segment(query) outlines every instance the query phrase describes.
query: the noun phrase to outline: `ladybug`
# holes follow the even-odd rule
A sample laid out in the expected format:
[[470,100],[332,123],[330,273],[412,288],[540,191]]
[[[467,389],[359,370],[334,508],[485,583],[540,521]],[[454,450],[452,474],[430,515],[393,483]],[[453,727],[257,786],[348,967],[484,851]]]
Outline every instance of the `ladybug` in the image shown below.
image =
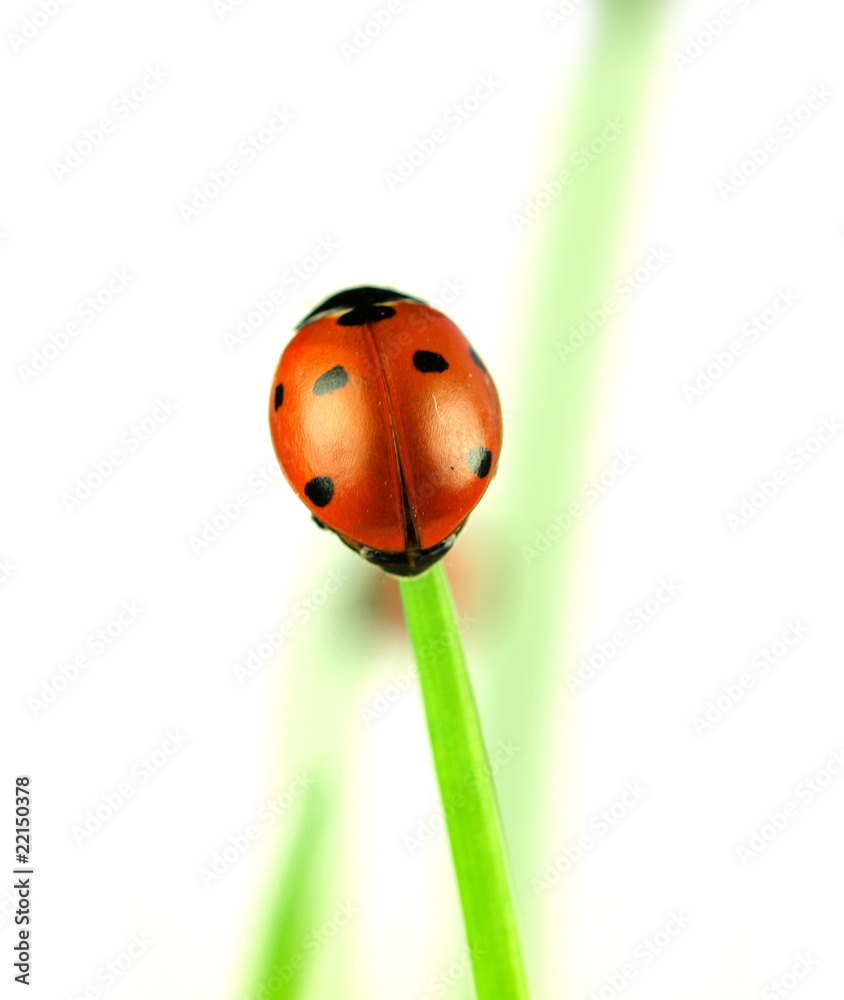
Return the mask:
[[368,561],[397,576],[418,576],[446,554],[491,480],[499,457],[502,438],[501,412],[496,388],[481,359],[452,320],[421,300],[389,289],[359,286],[331,296],[304,318],[280,358],[270,397],[270,427],[274,448],[285,477],[321,527],[329,528]]

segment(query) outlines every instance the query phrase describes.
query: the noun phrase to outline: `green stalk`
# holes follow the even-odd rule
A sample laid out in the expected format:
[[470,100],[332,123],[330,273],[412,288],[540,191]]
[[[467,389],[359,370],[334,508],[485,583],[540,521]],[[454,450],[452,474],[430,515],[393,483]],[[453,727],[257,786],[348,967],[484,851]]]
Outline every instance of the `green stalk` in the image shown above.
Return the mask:
[[453,600],[441,563],[421,576],[400,581],[402,601],[416,659],[443,810],[445,814],[478,1000],[528,1000],[529,994],[518,932],[501,820],[489,762],[457,624]]

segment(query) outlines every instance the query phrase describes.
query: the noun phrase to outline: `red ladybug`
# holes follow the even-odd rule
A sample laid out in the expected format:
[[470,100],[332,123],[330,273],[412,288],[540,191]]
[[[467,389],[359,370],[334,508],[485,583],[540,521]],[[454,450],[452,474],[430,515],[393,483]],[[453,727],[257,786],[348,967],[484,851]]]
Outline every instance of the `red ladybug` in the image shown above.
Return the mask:
[[369,561],[398,576],[416,576],[444,556],[488,485],[498,461],[502,437],[501,411],[495,386],[483,363],[460,331],[446,316],[419,300],[389,289],[362,287],[341,291],[318,306],[299,324],[276,369],[270,403],[270,425],[274,447],[285,477],[321,526],[329,528]]

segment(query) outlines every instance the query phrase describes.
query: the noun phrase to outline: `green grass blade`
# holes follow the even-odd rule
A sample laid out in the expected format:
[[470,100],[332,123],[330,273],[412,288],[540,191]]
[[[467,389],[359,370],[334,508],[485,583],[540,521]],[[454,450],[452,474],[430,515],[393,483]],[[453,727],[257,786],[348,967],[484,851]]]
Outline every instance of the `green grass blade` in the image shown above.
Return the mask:
[[313,891],[319,883],[331,798],[321,782],[317,782],[305,795],[299,822],[282,870],[270,898],[270,904],[260,923],[258,956],[251,973],[247,996],[256,1000],[299,1000],[306,995],[307,983],[313,964],[304,945],[307,935],[315,927],[323,913],[323,894]]
[[449,835],[478,1000],[527,1000],[529,994],[515,915],[500,815],[475,700],[467,671],[451,593],[441,563],[420,577],[400,580],[402,600],[418,668],[437,777]]

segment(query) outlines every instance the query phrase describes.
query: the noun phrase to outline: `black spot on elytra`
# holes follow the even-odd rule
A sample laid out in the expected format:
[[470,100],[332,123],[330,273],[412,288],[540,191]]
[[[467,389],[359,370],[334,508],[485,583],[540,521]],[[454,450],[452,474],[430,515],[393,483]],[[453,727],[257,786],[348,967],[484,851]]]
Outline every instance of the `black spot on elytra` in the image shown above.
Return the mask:
[[322,476],[318,476],[310,480],[305,486],[304,491],[309,500],[318,507],[324,507],[331,501],[334,495],[334,483],[332,477]]
[[326,395],[344,387],[349,382],[349,377],[344,367],[340,365],[336,365],[317,378],[313,387],[313,391],[315,395]]
[[283,384],[279,383],[275,388],[274,397],[274,411],[278,410],[282,404],[283,400],[284,390]]
[[350,311],[338,317],[337,323],[342,326],[358,326],[379,321],[395,315],[395,309],[387,305],[365,304],[356,307]]
[[483,362],[477,353],[474,348],[470,347],[470,355],[472,359],[478,367],[485,372],[487,372],[487,369]]
[[472,449],[467,453],[466,460],[470,469],[477,477],[482,479],[486,477],[490,471],[492,460],[492,454],[490,450],[484,447],[479,446]]
[[440,373],[448,369],[449,365],[443,356],[437,353],[423,350],[417,350],[413,356],[413,361],[414,365],[420,372],[427,373]]

